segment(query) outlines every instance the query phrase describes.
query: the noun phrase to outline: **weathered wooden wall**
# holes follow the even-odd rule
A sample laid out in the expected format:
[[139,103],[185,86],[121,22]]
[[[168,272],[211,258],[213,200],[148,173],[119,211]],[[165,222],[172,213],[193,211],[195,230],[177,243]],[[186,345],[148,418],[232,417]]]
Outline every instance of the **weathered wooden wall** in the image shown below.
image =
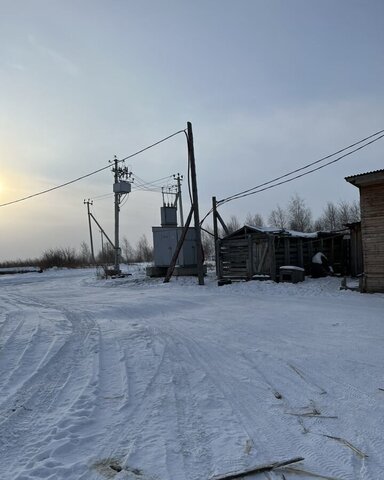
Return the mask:
[[278,278],[280,267],[291,265],[304,268],[307,275],[311,274],[311,260],[313,255],[320,250],[324,252],[334,267],[336,273],[342,273],[346,269],[344,254],[343,235],[330,235],[315,239],[272,234],[260,232],[243,233],[236,236],[228,237],[219,241],[218,247],[219,265],[218,274],[219,278],[244,279],[250,279],[257,275],[269,276],[273,281]]
[[350,231],[350,272],[353,277],[360,275],[364,272],[363,254],[362,245],[361,222],[357,222],[349,225]]
[[384,292],[384,184],[375,184],[360,187],[360,195],[362,238],[364,264],[365,282],[364,289],[369,292]]

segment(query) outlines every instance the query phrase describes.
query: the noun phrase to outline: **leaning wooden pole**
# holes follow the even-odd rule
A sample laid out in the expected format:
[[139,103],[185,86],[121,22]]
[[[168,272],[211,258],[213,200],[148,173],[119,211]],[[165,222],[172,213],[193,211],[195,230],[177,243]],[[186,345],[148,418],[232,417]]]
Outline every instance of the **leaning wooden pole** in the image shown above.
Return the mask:
[[197,269],[198,277],[198,281],[199,285],[204,285],[204,275],[203,258],[199,212],[198,198],[197,187],[196,170],[193,137],[192,126],[191,122],[187,122],[187,132],[188,152],[188,156],[190,167],[191,174],[192,194],[192,199],[194,216],[194,220],[196,240]]
[[163,283],[168,283],[174,271],[178,257],[185,239],[192,217],[193,212],[193,208],[192,206],[186,222],[183,228],[182,233],[178,242],[169,267],[168,267],[166,275],[164,279]]

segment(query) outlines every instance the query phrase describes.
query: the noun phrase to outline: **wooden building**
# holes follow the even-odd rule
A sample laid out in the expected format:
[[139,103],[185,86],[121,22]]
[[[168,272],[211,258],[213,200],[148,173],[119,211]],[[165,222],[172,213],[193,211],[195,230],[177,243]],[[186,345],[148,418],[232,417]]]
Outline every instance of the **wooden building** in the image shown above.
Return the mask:
[[350,229],[350,275],[353,277],[357,277],[362,275],[364,271],[363,255],[362,246],[361,222],[354,222],[345,225]]
[[384,292],[384,170],[380,170],[352,176],[346,177],[346,181],[359,188],[360,192],[361,226],[362,249],[363,253],[364,273],[362,285],[362,290],[368,292]]
[[350,235],[348,231],[338,232],[322,232],[306,233],[274,228],[256,227],[247,225],[218,241],[217,250],[218,266],[217,271],[219,280],[232,279],[243,279],[247,280],[269,278],[273,280],[279,280],[280,266],[292,266],[304,268],[306,274],[310,274],[312,256],[320,250],[324,252],[336,272],[343,273],[349,269],[348,250],[345,237]]

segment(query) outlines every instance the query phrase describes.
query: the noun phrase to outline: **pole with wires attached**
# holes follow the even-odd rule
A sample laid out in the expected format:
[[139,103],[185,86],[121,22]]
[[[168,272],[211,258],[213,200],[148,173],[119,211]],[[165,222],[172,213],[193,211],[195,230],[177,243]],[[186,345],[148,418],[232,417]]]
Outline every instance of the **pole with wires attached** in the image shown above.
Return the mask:
[[165,277],[164,284],[169,282],[175,268],[177,260],[186,236],[193,215],[195,226],[195,239],[197,263],[197,267],[198,281],[199,285],[204,285],[204,276],[203,255],[201,237],[201,230],[199,216],[198,199],[197,188],[196,171],[193,139],[192,124],[188,121],[186,136],[187,136],[188,158],[188,165],[189,165],[192,188],[191,197],[191,209],[185,224],[183,228],[181,236],[178,242],[173,256]]
[[194,149],[192,125],[191,122],[187,122],[187,133],[188,153],[188,157],[190,168],[191,173],[192,195],[192,203],[194,214],[194,218],[196,241],[197,269],[198,277],[198,281],[199,285],[204,285],[204,278],[203,255],[201,237],[201,232],[199,214],[198,196],[197,187],[196,170]]

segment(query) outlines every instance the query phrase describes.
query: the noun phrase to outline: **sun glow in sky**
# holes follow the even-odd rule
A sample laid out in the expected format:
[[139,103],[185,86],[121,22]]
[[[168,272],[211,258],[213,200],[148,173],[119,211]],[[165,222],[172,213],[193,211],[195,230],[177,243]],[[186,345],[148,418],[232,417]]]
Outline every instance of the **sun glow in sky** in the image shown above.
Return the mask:
[[[123,157],[193,123],[201,216],[211,208],[211,196],[222,198],[271,179],[331,153],[384,127],[384,99],[382,92],[384,77],[384,3],[380,0],[323,0],[257,0],[220,0],[187,2],[183,0],[128,2],[38,0],[6,2],[0,18],[0,184],[0,203],[20,198],[62,183],[102,167],[115,155]],[[0,248],[0,259],[38,256],[47,248],[72,246],[76,248],[88,237],[87,219],[83,199],[94,198],[94,213],[108,233],[113,231],[112,174],[107,170],[65,189],[0,209],[0,222],[3,227]],[[293,194],[298,193],[312,209],[315,218],[319,216],[327,201],[358,200],[358,190],[345,183],[344,176],[382,168],[383,144],[378,143],[324,170],[291,183],[226,205],[221,212],[225,219],[234,213],[243,222],[248,213],[260,213],[266,220],[270,211],[278,204],[284,206]],[[133,173],[149,181],[179,172],[186,178],[187,165],[185,140],[181,135],[130,161]],[[151,240],[151,227],[160,223],[161,194],[137,191],[131,194],[121,213],[121,232],[133,245],[144,232]],[[183,186],[185,210],[189,208],[186,182]]]

